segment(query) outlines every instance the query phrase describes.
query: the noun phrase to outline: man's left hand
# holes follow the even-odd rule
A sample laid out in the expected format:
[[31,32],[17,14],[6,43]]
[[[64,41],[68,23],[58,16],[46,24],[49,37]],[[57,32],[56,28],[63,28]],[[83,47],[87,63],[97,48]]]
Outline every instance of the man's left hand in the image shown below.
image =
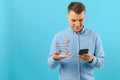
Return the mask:
[[78,59],[79,58],[83,60],[91,63],[93,60],[94,56],[89,52],[88,53],[80,55],[78,55]]

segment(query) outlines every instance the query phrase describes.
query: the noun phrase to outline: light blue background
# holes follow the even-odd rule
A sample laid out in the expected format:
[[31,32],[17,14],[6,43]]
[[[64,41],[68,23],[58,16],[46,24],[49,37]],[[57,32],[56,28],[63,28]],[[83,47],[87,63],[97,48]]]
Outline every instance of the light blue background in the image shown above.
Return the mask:
[[[58,32],[68,27],[69,26],[67,20],[67,7],[70,2],[75,0],[0,0],[0,80],[58,80],[59,71],[58,68],[57,68],[53,70],[50,69],[47,63],[47,58],[49,53],[50,45],[54,35]],[[88,28],[94,31],[99,33],[102,39],[106,57],[106,60],[105,67],[101,69],[95,69],[95,72],[96,80],[119,80],[120,78],[119,71],[120,73],[120,34],[120,8],[119,10],[120,5],[120,1],[118,0],[78,0],[85,4],[87,9],[87,13],[85,25]]]

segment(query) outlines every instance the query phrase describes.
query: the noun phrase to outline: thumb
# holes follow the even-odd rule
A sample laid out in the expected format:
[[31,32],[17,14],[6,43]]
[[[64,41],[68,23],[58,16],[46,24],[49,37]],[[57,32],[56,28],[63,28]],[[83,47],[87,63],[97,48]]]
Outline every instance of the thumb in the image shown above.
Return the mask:
[[60,54],[57,52],[52,53],[55,55],[56,55]]
[[72,53],[68,53],[65,55],[70,56],[72,55]]

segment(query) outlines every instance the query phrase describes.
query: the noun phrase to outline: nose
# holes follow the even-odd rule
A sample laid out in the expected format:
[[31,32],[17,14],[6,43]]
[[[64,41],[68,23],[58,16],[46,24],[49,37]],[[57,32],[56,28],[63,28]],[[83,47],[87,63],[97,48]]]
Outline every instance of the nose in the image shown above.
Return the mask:
[[76,26],[80,26],[80,22],[78,21],[76,21],[75,24]]

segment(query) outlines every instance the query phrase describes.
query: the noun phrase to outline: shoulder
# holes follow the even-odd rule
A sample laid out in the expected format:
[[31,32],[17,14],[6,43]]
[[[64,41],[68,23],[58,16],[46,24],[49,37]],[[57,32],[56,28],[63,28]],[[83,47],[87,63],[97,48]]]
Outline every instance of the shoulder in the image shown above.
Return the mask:
[[69,29],[65,29],[61,31],[57,33],[56,32],[54,39],[55,37],[55,40],[59,42],[60,41],[67,41],[65,40],[69,39],[70,35],[70,33]]
[[100,36],[98,32],[95,32],[89,29],[85,29],[85,31],[84,35],[85,35],[92,38],[93,39],[97,40],[100,39]]
[[55,34],[57,35],[54,35],[59,37],[60,36],[64,36],[69,33],[69,29],[65,29],[61,31]]
[[98,33],[93,31],[89,29],[85,29],[85,34],[87,34],[95,36],[99,36],[99,34]]

